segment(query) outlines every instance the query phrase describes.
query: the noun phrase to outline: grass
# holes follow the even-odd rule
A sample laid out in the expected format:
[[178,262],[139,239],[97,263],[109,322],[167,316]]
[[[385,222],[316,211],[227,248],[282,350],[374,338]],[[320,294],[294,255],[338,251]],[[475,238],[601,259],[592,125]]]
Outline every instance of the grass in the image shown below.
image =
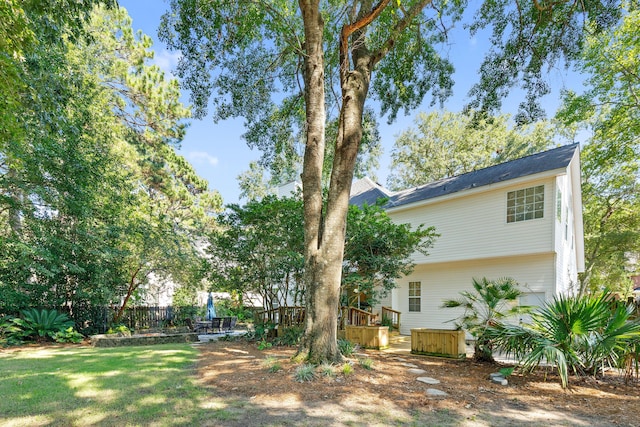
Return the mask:
[[193,368],[198,354],[197,349],[185,344],[169,344],[156,346],[111,348],[89,348],[83,347],[47,348],[0,354],[0,425],[22,426],[41,425],[86,425],[91,424],[106,425],[197,425],[219,413],[222,417],[226,409],[207,398],[205,391],[195,384]]

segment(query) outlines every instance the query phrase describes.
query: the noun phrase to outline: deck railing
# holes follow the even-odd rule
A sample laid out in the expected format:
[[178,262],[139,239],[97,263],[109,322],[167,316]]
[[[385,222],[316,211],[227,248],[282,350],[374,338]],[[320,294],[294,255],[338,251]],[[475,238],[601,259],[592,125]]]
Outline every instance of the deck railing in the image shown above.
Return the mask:
[[394,329],[399,330],[400,326],[400,318],[401,312],[399,311],[394,310],[388,307],[382,307],[382,320],[383,322],[385,318],[387,318],[391,321],[391,325]]
[[[296,306],[288,307],[283,306],[276,309],[256,311],[254,315],[254,321],[256,324],[267,323],[284,327],[299,326],[304,325],[305,317],[305,307]],[[338,326],[338,330],[344,330],[346,326],[370,326],[374,324],[379,320],[378,315],[371,312],[353,307],[344,306],[340,308],[340,314]],[[395,321],[394,327],[399,327],[399,319],[400,313],[394,310],[388,309],[389,317]],[[383,315],[385,312],[383,307]]]
[[377,314],[374,314],[368,311],[359,309],[354,307],[347,306],[343,306],[341,309],[341,313],[339,321],[339,329],[344,330],[346,326],[369,326],[375,323],[377,319]]
[[256,324],[265,323],[270,323],[284,327],[299,326],[304,325],[305,317],[305,307],[297,306],[284,306],[268,310],[256,311],[254,315],[254,321]]

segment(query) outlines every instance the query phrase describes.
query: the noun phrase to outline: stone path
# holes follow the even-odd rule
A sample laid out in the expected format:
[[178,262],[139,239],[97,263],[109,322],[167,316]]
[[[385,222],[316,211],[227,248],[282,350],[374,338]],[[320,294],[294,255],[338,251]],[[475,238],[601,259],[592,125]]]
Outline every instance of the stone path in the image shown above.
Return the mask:
[[[412,363],[407,363],[405,359],[398,357],[394,359],[398,361],[404,366],[407,367],[409,373],[417,376],[415,380],[430,385],[435,385],[440,384],[440,380],[426,376],[420,376],[427,372],[426,370],[422,369],[417,365]],[[508,381],[502,373],[491,373],[488,378],[494,383],[505,386],[508,385]],[[435,398],[448,397],[447,393],[441,390],[434,388],[427,388],[425,392],[427,396]]]
[[[396,358],[396,360],[403,362],[402,365],[409,368],[408,371],[410,373],[418,376],[416,379],[418,381],[430,385],[435,385],[440,384],[440,380],[433,378],[425,376],[420,376],[426,373],[426,370],[420,368],[416,365],[412,363],[406,363],[406,359]],[[441,390],[434,388],[427,388],[425,392],[428,397],[438,398],[447,397],[448,395],[447,393]]]

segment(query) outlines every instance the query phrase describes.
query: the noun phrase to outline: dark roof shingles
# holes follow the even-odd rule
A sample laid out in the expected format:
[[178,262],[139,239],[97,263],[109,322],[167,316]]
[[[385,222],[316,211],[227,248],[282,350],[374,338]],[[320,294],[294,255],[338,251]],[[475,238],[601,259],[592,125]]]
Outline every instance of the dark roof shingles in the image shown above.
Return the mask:
[[[422,186],[405,190],[395,193],[391,196],[385,208],[395,207],[450,194],[469,189],[476,188],[526,176],[567,167],[572,159],[578,144],[564,146],[493,166],[456,176],[439,180]],[[350,200],[352,204],[361,205],[365,202],[369,204],[375,203],[378,197],[389,197],[378,189],[373,188],[368,191],[357,195]]]

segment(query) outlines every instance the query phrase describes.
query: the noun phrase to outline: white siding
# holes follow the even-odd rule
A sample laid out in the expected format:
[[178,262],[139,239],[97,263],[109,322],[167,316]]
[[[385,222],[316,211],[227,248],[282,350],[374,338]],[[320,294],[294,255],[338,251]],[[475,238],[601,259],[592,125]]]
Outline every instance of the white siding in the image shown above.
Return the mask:
[[554,249],[556,253],[556,275],[555,294],[576,292],[578,285],[578,261],[576,247],[577,249],[576,219],[573,200],[574,195],[571,175],[562,175],[557,177],[556,182],[556,194],[562,198],[557,197],[556,204],[556,209],[560,209],[560,216],[556,212],[554,224],[555,228],[554,237]]
[[[402,312],[401,317],[401,333],[409,335],[412,328],[423,328],[454,329],[454,322],[448,322],[456,318],[462,311],[455,309],[444,309],[440,307],[443,300],[458,298],[461,290],[472,290],[472,279],[485,277],[490,280],[505,277],[513,277],[521,286],[523,292],[543,293],[548,300],[552,297],[555,280],[554,262],[554,255],[550,253],[536,255],[507,257],[474,261],[433,264],[425,264],[417,266],[413,274],[399,280],[395,294],[394,308]],[[420,281],[422,285],[421,313],[409,313],[408,308],[408,282]]]
[[[422,224],[435,227],[440,236],[436,241],[428,256],[414,254],[416,264],[445,262],[538,253],[550,253],[554,250],[553,231],[555,212],[555,177],[545,179],[502,185],[498,188],[489,186],[482,189],[465,191],[433,200],[413,208],[406,209],[390,210],[389,215],[397,223],[409,223],[415,226]],[[506,223],[506,208],[507,192],[544,184],[545,197],[544,218],[511,223]]]

